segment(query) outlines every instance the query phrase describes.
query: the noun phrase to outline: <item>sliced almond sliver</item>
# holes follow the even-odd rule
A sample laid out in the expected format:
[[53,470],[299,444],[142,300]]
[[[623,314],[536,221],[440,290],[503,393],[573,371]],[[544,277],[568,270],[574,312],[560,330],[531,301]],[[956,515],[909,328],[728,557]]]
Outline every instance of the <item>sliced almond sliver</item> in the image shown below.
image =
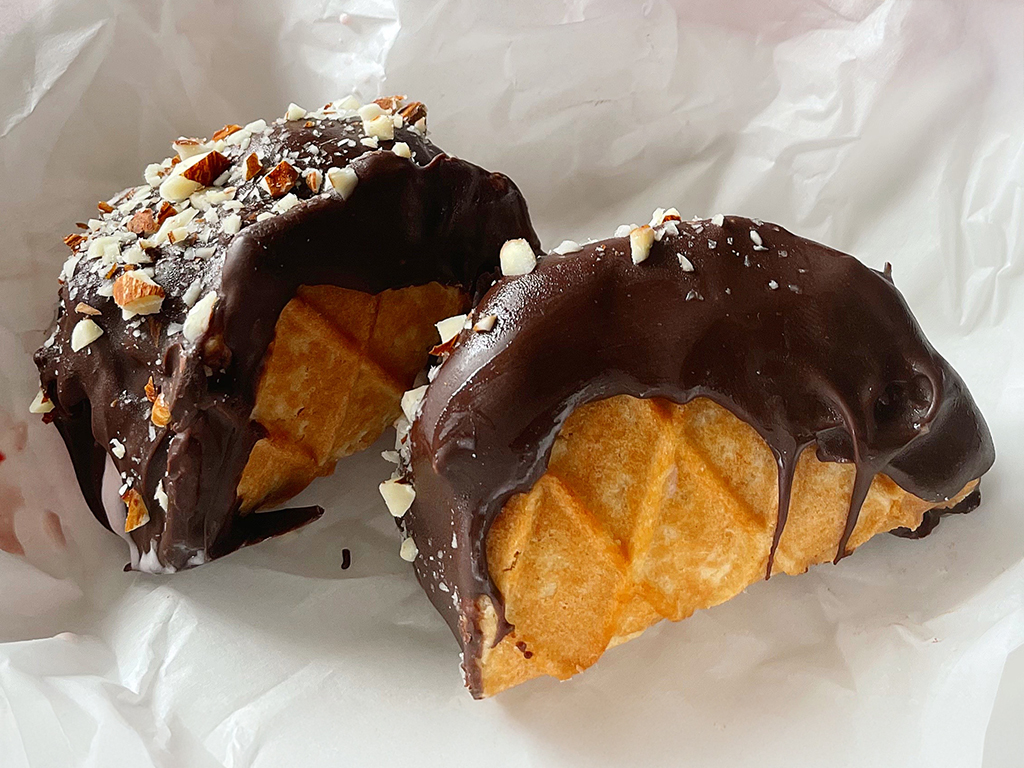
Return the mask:
[[393,479],[379,483],[379,490],[390,512],[394,517],[399,518],[406,514],[415,499],[415,490],[411,484]]

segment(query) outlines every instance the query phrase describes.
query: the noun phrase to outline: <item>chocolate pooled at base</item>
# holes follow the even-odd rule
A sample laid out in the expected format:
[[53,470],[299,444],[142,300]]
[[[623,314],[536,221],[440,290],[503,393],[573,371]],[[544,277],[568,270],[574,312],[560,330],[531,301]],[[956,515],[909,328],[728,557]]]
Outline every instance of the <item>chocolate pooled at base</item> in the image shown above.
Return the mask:
[[[400,524],[415,544],[414,566],[422,586],[463,647],[466,681],[475,696],[483,693],[478,662],[483,651],[481,598],[489,598],[499,618],[496,643],[509,632],[501,596],[489,575],[486,543],[491,524],[513,494],[528,492],[546,470],[553,443],[569,415],[580,405],[620,395],[664,399],[680,404],[708,397],[751,426],[772,450],[778,467],[779,513],[767,571],[785,526],[795,469],[802,450],[814,446],[821,461],[853,462],[857,471],[845,529],[834,557],[842,558],[874,475],[883,473],[905,490],[930,503],[948,502],[991,467],[995,455],[989,429],[960,377],[928,343],[887,272],[879,273],[848,256],[768,223],[737,217],[682,222],[660,211],[650,226],[580,248],[573,243],[542,259],[529,274],[501,279],[484,297],[432,378],[402,446],[401,470],[415,495]],[[954,511],[975,507],[980,497],[975,490]],[[488,331],[475,329],[485,317]]]
[[522,195],[508,178],[444,154],[424,137],[425,108],[388,99],[363,107],[349,99],[309,114],[293,105],[285,119],[225,127],[210,141],[178,140],[179,161],[147,167],[147,182],[99,205],[103,215],[67,241],[74,252],[62,271],[58,314],[53,334],[36,354],[43,389],[32,409],[55,423],[67,445],[83,494],[97,520],[111,527],[99,490],[108,456],[120,474],[120,494],[128,505],[125,529],[135,548],[132,565],[146,570],[169,572],[197,565],[249,544],[303,525],[322,513],[317,507],[240,515],[237,484],[261,429],[250,419],[263,362],[281,311],[302,285],[329,285],[370,293],[437,282],[473,293],[480,278],[496,269],[500,245],[511,236],[536,240]]

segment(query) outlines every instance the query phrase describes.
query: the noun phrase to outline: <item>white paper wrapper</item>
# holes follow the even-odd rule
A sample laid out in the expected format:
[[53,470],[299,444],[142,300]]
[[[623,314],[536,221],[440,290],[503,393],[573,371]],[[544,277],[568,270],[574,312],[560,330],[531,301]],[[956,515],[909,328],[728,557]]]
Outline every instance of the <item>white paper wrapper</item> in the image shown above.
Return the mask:
[[[1016,477],[1024,460],[1024,250],[1020,234],[1024,177],[1024,9],[1013,3],[874,2],[619,2],[507,3],[458,0],[433,4],[387,0],[246,3],[16,0],[0,9],[0,449],[0,548],[0,575],[0,763],[7,767],[176,766],[500,765],[979,766],[1004,661],[1024,640],[1024,522]],[[373,451],[353,458],[302,496],[328,505],[326,517],[306,530],[169,578],[122,572],[126,546],[91,520],[56,432],[26,412],[38,384],[30,356],[52,316],[63,236],[115,190],[140,181],[144,165],[167,155],[170,139],[282,113],[290,100],[311,107],[353,90],[365,98],[398,91],[428,103],[434,141],[450,152],[511,175],[525,192],[544,243],[608,235],[620,222],[645,222],[654,207],[675,205],[686,215],[722,212],[758,216],[857,255],[875,268],[891,260],[895,278],[933,342],[963,374],[991,425],[999,454],[977,513],[946,521],[920,543],[882,536],[840,564],[757,584],[726,605],[648,631],[569,683],[537,680],[486,702],[473,702],[461,687],[456,644],[398,556],[399,536],[375,491],[390,469]],[[340,570],[342,547],[353,553],[352,568]]]

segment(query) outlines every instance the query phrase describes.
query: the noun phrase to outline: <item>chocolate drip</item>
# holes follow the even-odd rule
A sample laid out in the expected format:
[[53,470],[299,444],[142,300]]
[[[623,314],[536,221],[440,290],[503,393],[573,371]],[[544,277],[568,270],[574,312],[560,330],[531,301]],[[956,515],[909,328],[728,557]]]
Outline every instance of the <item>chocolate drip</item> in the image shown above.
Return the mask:
[[779,508],[768,568],[784,531],[796,463],[803,449],[814,445],[821,460],[856,463],[857,476],[837,560],[845,553],[867,490],[876,473],[884,473],[909,492],[936,504],[950,499],[989,468],[995,456],[989,431],[961,379],[927,342],[888,275],[871,270],[853,258],[769,224],[731,216],[720,223],[706,220],[667,225],[644,262],[632,264],[627,237],[590,244],[576,254],[544,257],[532,274],[500,280],[481,301],[474,316],[497,316],[491,333],[463,332],[449,358],[438,368],[411,429],[405,466],[417,493],[404,524],[421,553],[415,562],[417,577],[464,647],[469,687],[479,693],[478,657],[481,651],[478,598],[488,596],[499,612],[499,640],[508,630],[500,597],[488,574],[485,543],[492,521],[512,495],[529,490],[545,470],[552,445],[567,416],[581,404],[622,394],[682,403],[707,396],[753,427],[773,451],[779,470]]
[[[149,522],[129,534],[152,571],[187,568],[317,519],[318,507],[241,515],[235,490],[260,429],[250,418],[263,361],[281,311],[301,285],[331,285],[372,293],[436,281],[472,292],[480,277],[496,270],[500,247],[506,239],[522,237],[537,245],[523,196],[508,178],[443,154],[416,130],[395,128],[394,140],[380,140],[381,152],[366,149],[359,119],[318,118],[273,124],[242,145],[222,148],[234,166],[256,153],[267,170],[283,158],[304,171],[321,170],[327,190],[327,169],[349,166],[359,181],[348,199],[300,182],[294,189],[299,204],[266,220],[255,220],[276,202],[258,187],[259,176],[239,183],[237,196],[243,229],[235,236],[215,226],[202,258],[185,244],[168,244],[148,250],[157,282],[167,291],[161,312],[144,327],[124,321],[119,308],[101,292],[105,276],[84,257],[61,287],[59,312],[52,339],[36,353],[43,388],[55,406],[52,416],[67,444],[83,494],[95,516],[107,525],[100,494],[104,460],[109,451],[126,487],[138,489],[149,511]],[[184,299],[191,285],[218,294],[207,330],[191,342],[168,325],[183,322],[192,303]],[[101,312],[93,318],[105,333],[79,352],[72,351],[70,341],[80,301]],[[145,390],[149,377],[170,407],[171,421],[165,428],[152,425]],[[412,159],[387,151],[403,141]],[[110,452],[113,445],[125,447],[122,457]]]

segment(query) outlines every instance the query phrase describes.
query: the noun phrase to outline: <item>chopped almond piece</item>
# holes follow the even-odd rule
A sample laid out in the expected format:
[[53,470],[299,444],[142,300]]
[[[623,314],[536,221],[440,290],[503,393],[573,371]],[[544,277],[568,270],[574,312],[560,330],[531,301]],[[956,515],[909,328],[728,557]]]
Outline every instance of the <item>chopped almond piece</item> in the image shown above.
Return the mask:
[[204,148],[204,142],[198,139],[192,138],[181,137],[172,143],[172,147],[177,153],[182,160],[187,160],[199,154],[201,154]]
[[212,141],[218,141],[240,130],[242,126],[235,124],[228,124],[223,127],[214,133],[212,137]]
[[409,104],[402,108],[399,113],[403,119],[405,124],[412,125],[422,119],[426,118],[427,114],[427,107],[421,102],[416,101]]
[[154,233],[160,228],[151,208],[145,208],[135,213],[128,223],[127,228],[129,231],[141,236],[146,236]]
[[80,301],[75,308],[75,312],[81,314],[96,316],[100,315],[102,313],[93,307]]
[[140,493],[134,489],[129,489],[121,497],[127,506],[127,515],[125,525],[125,532],[128,533],[148,523],[150,519],[148,510]]
[[185,178],[195,182],[204,187],[210,186],[231,164],[229,159],[217,151],[213,150],[201,156],[199,160],[183,170],[181,175]]
[[265,190],[273,197],[280,197],[288,193],[295,185],[299,177],[299,173],[286,161],[282,161],[265,176],[261,183]]
[[67,236],[62,241],[73,250],[82,242],[86,239],[83,235],[75,233]]
[[96,205],[100,211],[104,213],[109,213],[113,212],[114,208],[108,202],[101,201]]
[[393,95],[395,96],[384,97],[374,100],[374,103],[378,105],[383,109],[389,112],[394,112],[397,107],[405,100],[406,96],[404,95]]
[[145,386],[145,393],[147,398],[151,403],[155,402],[158,394],[152,376],[150,376]]
[[262,162],[256,153],[250,153],[245,160],[245,168],[246,166],[245,179],[248,181],[259,173],[262,169]]
[[306,184],[312,192],[317,193],[319,192],[322,184],[323,178],[322,172],[316,169],[309,169],[304,175],[304,180]]
[[164,398],[162,393],[158,393],[153,403],[151,415],[151,420],[154,425],[161,428],[165,427],[169,424],[171,416],[170,410]]
[[163,224],[164,221],[169,217],[177,214],[177,210],[168,201],[163,201],[156,217],[156,223],[158,226]]
[[128,315],[149,315],[160,311],[165,294],[164,289],[153,281],[146,273],[138,270],[125,271],[113,284],[113,297],[116,304]]

